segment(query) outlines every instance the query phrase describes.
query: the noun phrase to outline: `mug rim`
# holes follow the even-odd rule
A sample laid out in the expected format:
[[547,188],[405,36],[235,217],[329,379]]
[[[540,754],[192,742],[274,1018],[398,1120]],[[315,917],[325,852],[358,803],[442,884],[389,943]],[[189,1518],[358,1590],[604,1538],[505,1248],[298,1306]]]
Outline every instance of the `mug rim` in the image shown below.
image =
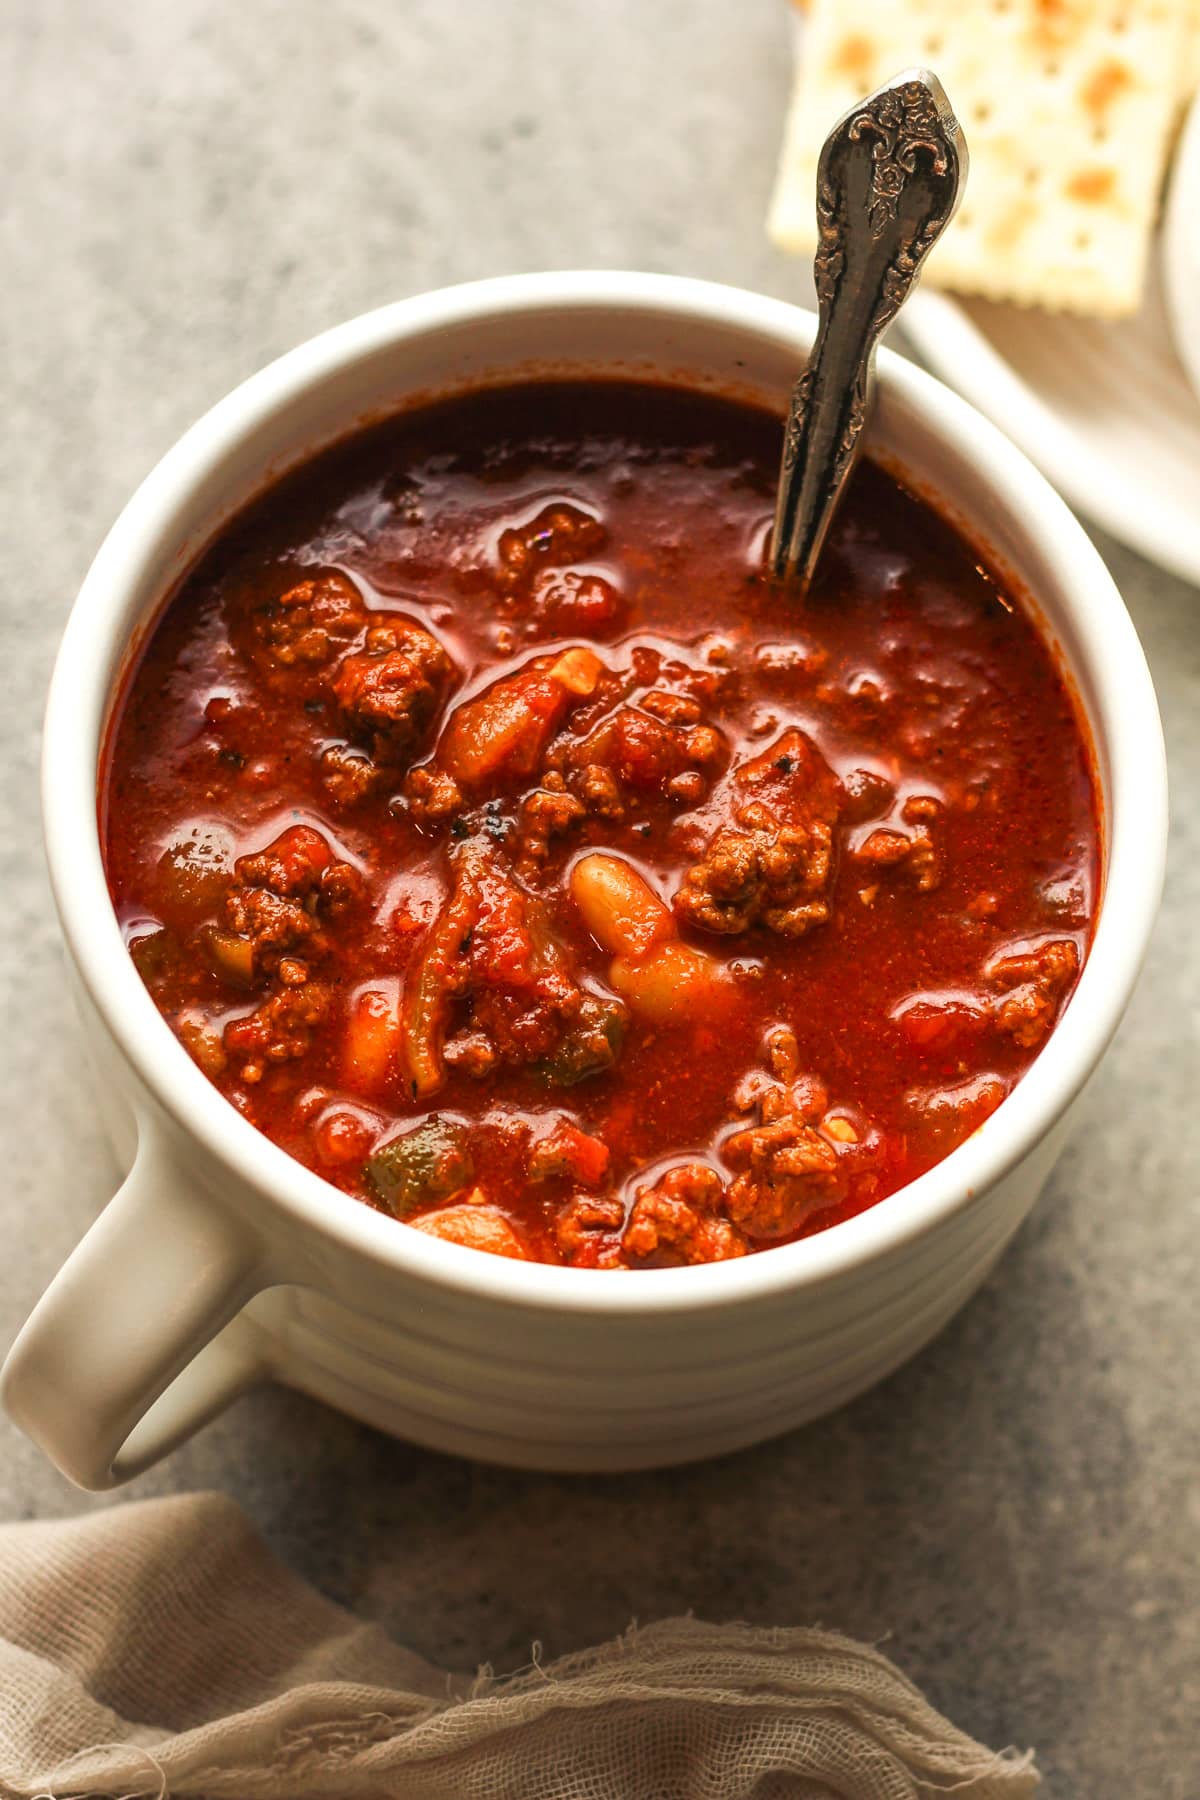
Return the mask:
[[56,662],[46,710],[42,766],[42,803],[48,867],[64,936],[88,994],[123,1055],[169,1118],[272,1209],[384,1267],[451,1293],[541,1310],[612,1314],[702,1310],[811,1287],[864,1268],[909,1246],[973,1203],[1027,1156],[1058,1120],[1095,1067],[1129,1000],[1157,909],[1166,850],[1166,766],[1157,704],[1144,653],[1111,575],[1068,506],[1018,449],[967,402],[893,351],[879,352],[878,380],[913,411],[942,446],[967,458],[993,495],[1006,497],[1022,515],[1026,540],[1055,548],[1057,586],[1089,664],[1094,696],[1085,710],[1097,754],[1110,769],[1106,870],[1091,948],[1070,1003],[1034,1062],[989,1121],[929,1170],[862,1213],[806,1238],[730,1261],[648,1271],[581,1270],[484,1254],[402,1227],[299,1163],[238,1112],[199,1070],[156,1008],[123,944],[103,871],[97,802],[98,763],[111,683],[95,674],[108,669],[124,602],[211,471],[245,439],[340,369],[403,339],[493,315],[603,309],[729,327],[807,352],[816,322],[811,312],[749,291],[685,277],[606,271],[569,271],[491,278],[403,299],[333,327],[293,349],[231,390],[176,441],[129,499],[90,566],[70,615]]

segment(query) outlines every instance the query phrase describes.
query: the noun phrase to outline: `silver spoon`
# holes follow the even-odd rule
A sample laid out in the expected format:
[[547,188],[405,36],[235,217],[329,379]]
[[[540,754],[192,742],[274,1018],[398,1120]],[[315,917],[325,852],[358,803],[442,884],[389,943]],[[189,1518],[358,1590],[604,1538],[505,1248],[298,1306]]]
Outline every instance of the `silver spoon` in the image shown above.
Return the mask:
[[772,575],[808,586],[834,513],[860,448],[871,396],[874,354],[878,339],[906,299],[928,253],[954,214],[967,176],[967,146],[941,84],[930,71],[906,70],[848,111],[825,140],[817,170],[818,247],[813,261],[820,322],[812,354],[792,392],[786,428],[771,552]]

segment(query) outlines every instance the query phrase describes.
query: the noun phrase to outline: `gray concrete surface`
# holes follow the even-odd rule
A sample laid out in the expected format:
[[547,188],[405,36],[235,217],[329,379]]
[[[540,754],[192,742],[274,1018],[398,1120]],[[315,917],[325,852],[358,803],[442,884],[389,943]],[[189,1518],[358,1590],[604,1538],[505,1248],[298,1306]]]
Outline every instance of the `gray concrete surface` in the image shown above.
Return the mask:
[[[0,18],[3,374],[0,706],[4,1168],[0,1335],[4,1345],[113,1185],[60,974],[58,939],[41,867],[35,780],[40,709],[56,641],[85,565],[131,489],[186,424],[241,377],[313,331],[393,297],[484,273],[569,265],[636,266],[722,278],[787,296],[798,278],[765,244],[761,226],[789,73],[784,0],[350,0],[11,0]],[[932,1349],[879,1390],[829,1421],[716,1465],[622,1479],[570,1481],[475,1468],[391,1442],[284,1391],[253,1396],[127,1492],[130,1497],[212,1485],[236,1495],[295,1568],[436,1660],[514,1666],[537,1637],[553,1655],[672,1612],[829,1626],[878,1640],[958,1723],[994,1743],[1035,1744],[1055,1798],[1180,1800],[1200,1794],[1196,1324],[1200,857],[1200,595],[1101,538],[1142,633],[1158,681],[1174,774],[1175,826],[1168,891],[1148,971],[1042,1205],[980,1297]],[[87,1505],[6,1422],[0,1425],[0,1517],[61,1516]]]

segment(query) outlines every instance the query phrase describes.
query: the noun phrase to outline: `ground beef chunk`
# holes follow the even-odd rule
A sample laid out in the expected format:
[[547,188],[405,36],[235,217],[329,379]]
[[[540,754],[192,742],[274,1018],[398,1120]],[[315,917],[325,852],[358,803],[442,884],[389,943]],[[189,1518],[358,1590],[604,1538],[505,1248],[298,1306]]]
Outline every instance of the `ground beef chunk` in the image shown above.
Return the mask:
[[[533,956],[527,972],[507,982],[490,983],[476,979],[470,991],[470,1024],[465,1043],[472,1047],[466,1065],[473,1071],[479,1057],[474,1045],[486,1045],[494,1060],[511,1064],[545,1063],[552,1059],[580,1014],[584,994],[554,962],[537,967],[537,956]],[[452,1063],[455,1059],[456,1043],[453,1039],[446,1049]]]
[[769,1122],[737,1132],[723,1143],[722,1154],[731,1167],[739,1171],[726,1196],[729,1217],[753,1238],[774,1239],[796,1231],[808,1216],[828,1206],[836,1197],[838,1186],[838,1155],[826,1138],[794,1114],[785,1114]]
[[[360,897],[363,879],[351,865],[336,861],[323,835],[309,826],[291,827],[262,852],[238,858],[234,866],[234,882],[225,896],[224,909],[228,929],[245,947],[252,978],[276,973],[283,957],[300,950],[308,959],[320,955],[329,947],[324,922],[340,915]],[[217,934],[229,954],[232,950],[227,934]]]
[[357,804],[378,790],[385,773],[376,762],[364,752],[346,744],[334,744],[326,747],[318,759],[321,782],[332,801],[339,807],[344,808]]
[[432,764],[411,770],[405,781],[404,790],[411,815],[419,824],[435,824],[461,813],[465,804],[461,789],[451,776]]
[[564,1260],[574,1266],[591,1267],[617,1267],[623,1260],[619,1234],[625,1222],[625,1207],[617,1197],[577,1192],[559,1209],[554,1222],[554,1234],[557,1247]]
[[835,778],[806,737],[795,728],[785,733],[768,752],[735,770],[728,789],[735,822],[718,828],[702,857],[686,871],[672,903],[679,918],[703,930],[724,934],[739,933],[758,921],[782,935],[797,936],[829,919],[828,891],[833,870],[833,830],[840,796]]
[[765,1046],[768,1065],[772,1074],[778,1081],[791,1084],[798,1078],[800,1061],[798,1043],[794,1032],[790,1027],[777,1026],[768,1033]]
[[531,872],[546,861],[551,840],[566,833],[574,823],[586,816],[587,809],[583,800],[568,792],[562,776],[554,771],[548,771],[541,786],[526,796],[522,803],[520,819],[521,833],[518,869],[521,873]]
[[578,1009],[555,1049],[539,1064],[540,1071],[546,1080],[556,1085],[567,1087],[611,1067],[619,1054],[626,1028],[627,1010],[623,1002],[610,997],[602,998],[585,992]]
[[933,891],[943,879],[941,858],[930,828],[943,810],[941,803],[931,796],[914,796],[905,801],[900,813],[904,824],[914,828],[908,831],[885,826],[874,829],[854,852],[856,861],[874,868],[901,873],[923,892]]
[[377,761],[395,764],[411,752],[425,735],[453,682],[455,670],[448,653],[432,634],[407,619],[386,616],[368,630],[364,649],[344,658],[332,686],[350,731],[365,744]]
[[544,508],[527,524],[502,531],[498,546],[501,587],[509,591],[528,584],[539,571],[550,566],[562,566],[588,558],[603,546],[607,535],[603,524],[592,515],[571,504],[560,502]]
[[625,818],[625,808],[617,781],[610,770],[599,764],[585,764],[578,772],[576,785],[580,798],[588,813],[616,823]]
[[567,988],[546,982],[535,990],[512,987],[502,989],[482,988],[471,995],[470,1027],[463,1042],[454,1038],[446,1045],[450,1065],[463,1067],[473,1074],[482,1064],[481,1052],[485,1046],[494,1063],[522,1064],[541,1061],[552,1052],[569,1020],[575,995]]
[[335,571],[298,584],[254,613],[252,626],[257,643],[270,661],[287,669],[299,665],[311,668],[323,665],[348,648],[366,624],[368,613],[358,589],[349,578]]
[[224,1029],[223,1044],[229,1057],[240,1062],[241,1079],[252,1084],[261,1079],[267,1065],[301,1058],[311,1046],[313,1030],[326,1017],[331,1001],[330,991],[322,982],[305,980],[296,985],[285,986],[267,999],[249,1016],[231,1021]]
[[482,1031],[464,1031],[448,1042],[444,1050],[444,1060],[450,1066],[476,1079],[482,1079],[490,1074],[500,1060],[496,1047]]
[[782,1111],[793,1111],[808,1120],[819,1118],[829,1104],[825,1085],[814,1077],[801,1074],[799,1052],[795,1032],[788,1026],[776,1026],[767,1035],[764,1046],[767,1069],[753,1067],[737,1084],[731,1101],[738,1112],[745,1112],[761,1106],[763,1119],[777,1117]]
[[272,972],[284,954],[302,948],[306,954],[318,954],[325,946],[314,903],[322,875],[332,860],[326,839],[311,827],[297,826],[283,834],[262,852],[239,858],[234,866],[234,882],[224,898],[225,919],[231,931],[249,942],[254,975]]
[[832,835],[829,826],[817,821],[811,828],[779,826],[767,809],[751,805],[740,812],[741,827],[722,828],[712,840],[704,857],[687,871],[673,902],[679,918],[706,931],[736,934],[758,920],[781,935],[797,936],[829,919],[829,907],[825,895],[832,862]]
[[[724,756],[725,740],[715,728],[695,722],[701,714],[694,702],[682,696],[647,695],[645,705],[656,699],[668,716],[630,705],[620,707],[583,738],[561,740],[551,751],[548,762],[563,775],[591,813],[615,821],[624,817],[628,804],[656,796],[691,805],[705,797],[713,770]],[[671,704],[678,700],[677,713]]]
[[332,861],[322,870],[318,886],[318,906],[324,917],[334,921],[359,903],[364,894],[364,881],[358,870],[346,862]]
[[732,1100],[739,1111],[758,1110],[760,1123],[735,1132],[721,1144],[722,1157],[737,1173],[726,1197],[728,1216],[750,1237],[768,1239],[786,1236],[798,1229],[810,1215],[831,1204],[840,1191],[838,1154],[828,1137],[842,1135],[835,1130],[824,1135],[814,1127],[827,1111],[828,1095],[823,1083],[799,1072],[799,1051],[793,1031],[779,1026],[769,1034],[765,1048],[770,1071],[752,1070],[738,1085]]
[[1055,939],[1043,943],[1031,950],[993,959],[985,971],[987,979],[997,988],[1008,991],[995,1003],[994,1014],[997,1026],[1012,1037],[1024,1049],[1034,1048],[1046,1037],[1055,1021],[1060,1004],[1076,978],[1080,960],[1076,945],[1071,939]]
[[702,722],[702,708],[694,697],[668,689],[654,689],[644,695],[640,703],[643,711],[647,712],[669,724],[680,726],[695,726]]
[[[239,885],[231,890],[226,902],[227,919],[238,939],[248,942],[252,976],[270,974],[286,953],[303,950],[306,955],[318,955],[326,948],[324,935],[314,914],[300,901],[283,897],[264,887]],[[214,937],[219,950],[225,940]]]
[[691,1163],[668,1170],[656,1183],[638,1189],[621,1241],[628,1257],[666,1263],[695,1263],[727,1260],[745,1254],[746,1246],[740,1233],[719,1210],[724,1198],[724,1186],[719,1175],[705,1164]]
[[[712,839],[703,858],[687,870],[673,903],[677,916],[702,929],[722,933],[743,931],[757,915],[763,880],[759,864],[759,846],[749,832],[725,826]],[[764,838],[763,850],[770,849],[771,838]]]
[[[432,1092],[439,1083],[441,1061],[480,1077],[500,1063],[531,1064],[552,1084],[569,1085],[613,1063],[622,1040],[626,1010],[621,1002],[586,992],[575,979],[565,952],[551,932],[542,904],[516,881],[485,840],[465,842],[455,860],[455,885],[427,936],[421,956],[405,981],[406,1052],[416,1093]],[[459,1009],[459,1032],[442,1044],[452,1014]]]

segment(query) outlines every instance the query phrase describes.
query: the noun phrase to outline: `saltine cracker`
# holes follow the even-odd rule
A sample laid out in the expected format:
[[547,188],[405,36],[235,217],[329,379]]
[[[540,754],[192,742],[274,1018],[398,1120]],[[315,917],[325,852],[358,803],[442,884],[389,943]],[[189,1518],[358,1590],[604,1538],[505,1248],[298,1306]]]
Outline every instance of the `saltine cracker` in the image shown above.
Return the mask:
[[970,176],[961,210],[929,257],[924,279],[968,293],[1108,317],[1131,313],[1139,304],[1165,164],[1193,46],[1197,0],[814,0],[802,30],[801,59],[769,221],[770,235],[784,248],[803,253],[815,247],[815,182],[818,153],[831,126],[856,100],[906,67],[929,66],[941,79],[962,123],[970,154]]

